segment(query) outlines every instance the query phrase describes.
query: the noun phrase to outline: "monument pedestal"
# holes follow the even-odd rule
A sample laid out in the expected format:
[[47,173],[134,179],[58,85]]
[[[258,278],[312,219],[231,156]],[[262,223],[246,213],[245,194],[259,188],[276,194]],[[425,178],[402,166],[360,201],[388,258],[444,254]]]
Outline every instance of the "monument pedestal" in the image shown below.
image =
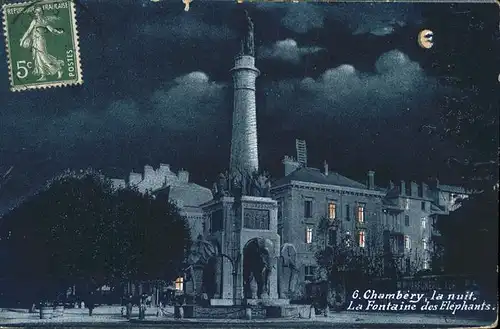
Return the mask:
[[269,289],[268,293],[271,300],[279,299],[278,293],[277,262],[280,250],[280,238],[277,232],[277,202],[271,198],[265,197],[243,196],[239,199],[232,197],[222,197],[205,204],[203,208],[210,226],[210,238],[216,240],[222,255],[217,264],[216,275],[217,288],[215,298],[210,301],[211,305],[229,305],[242,304],[241,300],[245,298],[244,291],[243,265],[245,261],[244,256],[246,247],[253,241],[260,240],[267,240],[270,250],[265,250],[268,254],[271,271],[269,278]]
[[261,305],[264,306],[283,306],[290,305],[290,300],[288,299],[268,298],[265,298],[261,299],[246,299],[245,302],[246,305],[255,306]]
[[235,304],[233,299],[230,299],[224,298],[222,299],[210,299],[210,306],[232,306]]

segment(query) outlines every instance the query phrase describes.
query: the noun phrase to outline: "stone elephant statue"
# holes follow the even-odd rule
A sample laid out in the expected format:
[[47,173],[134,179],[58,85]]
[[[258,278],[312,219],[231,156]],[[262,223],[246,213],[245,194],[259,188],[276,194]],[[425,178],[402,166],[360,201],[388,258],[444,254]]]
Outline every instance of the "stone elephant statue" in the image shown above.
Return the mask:
[[206,293],[211,298],[213,297],[217,289],[216,284],[216,276],[215,269],[217,262],[217,258],[220,254],[218,245],[216,241],[208,241],[200,235],[197,240],[193,242],[191,249],[188,255],[187,262],[189,266],[188,268],[193,279],[194,277],[194,266],[203,266],[202,291]]
[[257,297],[261,298],[264,296],[269,296],[269,279],[272,269],[271,259],[273,258],[273,254],[274,244],[268,239],[256,238],[249,241],[245,247],[243,254],[243,268],[244,290],[244,294],[246,298],[252,298],[251,285],[252,279],[255,279],[257,286]]

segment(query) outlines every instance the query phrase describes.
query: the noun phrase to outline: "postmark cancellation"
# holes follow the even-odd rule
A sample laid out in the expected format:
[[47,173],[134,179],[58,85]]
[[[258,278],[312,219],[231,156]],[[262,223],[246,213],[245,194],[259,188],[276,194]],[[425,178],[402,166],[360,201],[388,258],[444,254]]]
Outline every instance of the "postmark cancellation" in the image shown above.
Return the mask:
[[75,9],[73,0],[44,0],[9,4],[3,4],[3,22],[9,65],[9,75],[12,91],[16,91],[83,84],[81,69]]

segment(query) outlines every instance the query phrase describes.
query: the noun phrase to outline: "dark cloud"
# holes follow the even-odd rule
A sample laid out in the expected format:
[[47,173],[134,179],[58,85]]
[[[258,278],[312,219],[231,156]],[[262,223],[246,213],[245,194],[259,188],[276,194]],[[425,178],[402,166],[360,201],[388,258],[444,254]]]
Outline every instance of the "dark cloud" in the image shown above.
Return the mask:
[[[9,92],[6,52],[0,46],[0,168],[15,166],[7,193],[18,197],[64,167],[118,168],[123,175],[146,164],[170,163],[175,168],[184,167],[190,170],[195,181],[210,185],[217,172],[228,166],[232,99],[230,67],[238,47],[236,12],[248,7],[255,22],[255,40],[257,47],[257,66],[262,73],[257,82],[257,106],[260,152],[263,156],[263,167],[276,169],[285,150],[298,137],[308,138],[310,158],[321,162],[328,153],[336,156],[335,168],[364,171],[373,164],[381,163],[386,173],[398,170],[425,174],[433,171],[442,154],[434,150],[432,161],[429,143],[414,137],[421,121],[426,120],[439,111],[434,102],[444,94],[429,73],[429,68],[442,67],[463,52],[447,52],[448,47],[465,44],[461,38],[454,37],[454,26],[445,31],[430,25],[437,37],[448,42],[449,46],[425,51],[419,48],[409,27],[422,19],[418,4],[371,4],[303,3],[238,5],[231,1],[193,1],[191,11],[185,13],[181,1],[140,1],[82,0],[88,10],[80,8],[77,16],[85,83],[81,86],[17,93]],[[474,71],[483,72],[481,60],[475,60]],[[422,154],[428,154],[425,171],[421,161]],[[0,211],[6,196],[0,196]],[[438,61],[433,57],[437,53],[442,54]],[[365,161],[357,161],[362,153]]]
[[[375,62],[375,73],[361,72],[351,65],[345,64],[326,70],[317,78],[307,77],[301,80],[297,79],[271,84],[266,89],[266,104],[271,114],[283,114],[280,112],[302,113],[314,114],[321,113],[331,118],[340,117],[368,117],[377,118],[395,116],[407,111],[419,111],[422,105],[426,104],[439,95],[434,79],[427,76],[418,63],[412,61],[404,54],[397,49],[383,54]],[[290,109],[290,99],[293,99],[294,109]],[[414,93],[418,89],[418,96]]]
[[283,26],[297,33],[306,33],[314,29],[320,29],[324,27],[327,20],[334,20],[343,24],[349,28],[353,34],[363,34],[368,33],[379,36],[389,35],[394,32],[396,28],[400,27],[420,21],[420,16],[418,10],[413,5],[409,4],[359,3],[291,3],[287,4],[259,4],[258,6],[261,10],[274,11],[282,14],[281,22]]
[[301,60],[303,56],[321,51],[324,48],[318,47],[299,47],[296,41],[292,39],[287,39],[276,41],[273,45],[265,47],[261,47],[258,52],[258,56],[263,59],[276,59],[295,64],[298,64]]
[[161,89],[157,90],[152,94],[151,99],[153,106],[153,110],[150,117],[150,124],[158,124],[172,131],[187,131],[204,136],[225,121],[219,119],[225,115],[224,109],[227,107],[224,104],[226,96],[226,86],[215,82],[210,81],[208,76],[202,72],[193,72],[175,79],[175,85],[168,89]]

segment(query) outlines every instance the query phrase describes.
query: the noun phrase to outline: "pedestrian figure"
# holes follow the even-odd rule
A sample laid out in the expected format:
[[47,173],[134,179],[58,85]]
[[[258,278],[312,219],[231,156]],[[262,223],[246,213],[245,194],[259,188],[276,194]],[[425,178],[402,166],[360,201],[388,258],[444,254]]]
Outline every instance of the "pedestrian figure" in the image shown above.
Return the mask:
[[127,297],[129,298],[126,300],[127,309],[126,310],[126,315],[127,319],[130,319],[132,311],[132,300],[133,296],[131,294]]
[[90,292],[88,298],[88,299],[86,303],[89,310],[89,316],[92,316],[92,313],[95,305],[94,302],[94,293],[92,292]]
[[143,294],[140,298],[139,307],[139,319],[141,320],[145,318],[146,307],[146,303],[147,295]]

